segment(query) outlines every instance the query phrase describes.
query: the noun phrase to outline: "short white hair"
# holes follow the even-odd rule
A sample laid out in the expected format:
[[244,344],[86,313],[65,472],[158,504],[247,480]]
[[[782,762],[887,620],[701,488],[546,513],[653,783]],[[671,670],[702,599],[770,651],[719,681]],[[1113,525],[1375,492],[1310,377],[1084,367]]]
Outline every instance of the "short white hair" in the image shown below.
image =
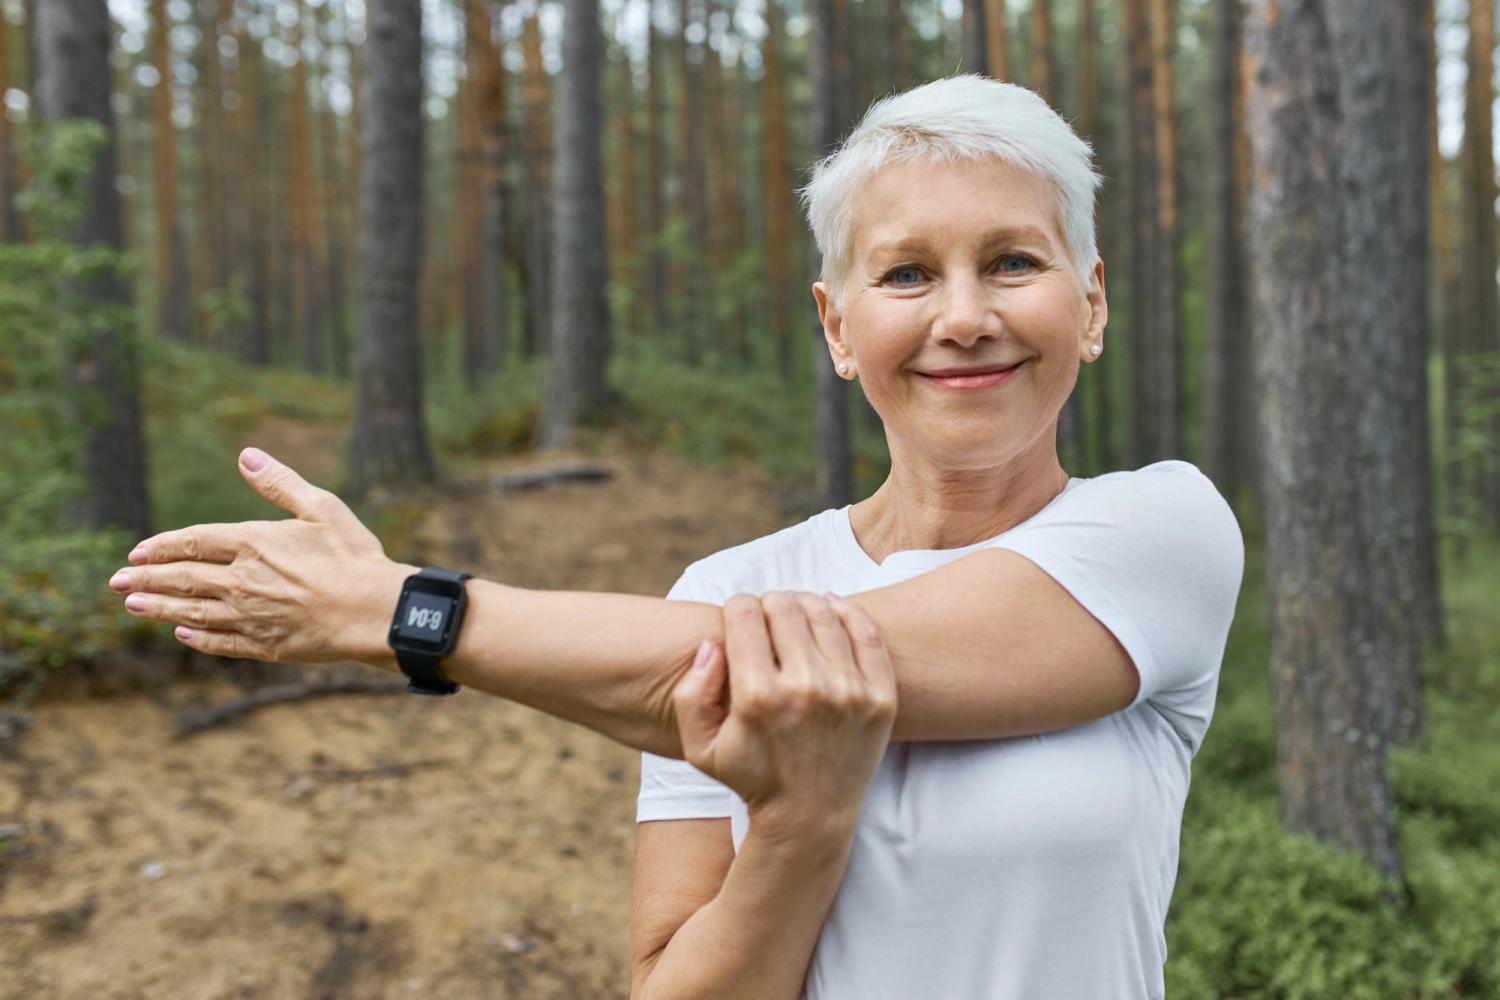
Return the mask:
[[1104,179],[1092,166],[1092,148],[1036,92],[972,73],[939,79],[873,103],[853,132],[831,153],[816,163],[809,183],[798,192],[822,259],[820,276],[837,300],[849,267],[852,210],[860,187],[886,165],[923,156],[948,161],[994,157],[1039,176],[1054,192],[1066,254],[1085,288],[1098,255],[1094,227],[1094,198]]

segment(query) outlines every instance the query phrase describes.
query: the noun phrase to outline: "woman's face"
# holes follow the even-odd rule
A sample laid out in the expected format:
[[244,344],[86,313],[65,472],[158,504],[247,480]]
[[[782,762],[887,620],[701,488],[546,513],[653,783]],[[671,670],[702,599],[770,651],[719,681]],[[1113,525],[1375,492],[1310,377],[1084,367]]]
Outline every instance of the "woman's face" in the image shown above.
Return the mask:
[[[974,468],[998,465],[1042,447],[1055,448],[1055,426],[1061,407],[1075,384],[1080,361],[1094,360],[1089,346],[1100,342],[1107,315],[1102,262],[1096,264],[1086,288],[1066,258],[1052,190],[1038,176],[994,159],[952,162],[918,159],[886,166],[862,187],[852,220],[850,251],[840,303],[832,302],[822,281],[812,286],[834,362],[847,364],[884,422],[892,447],[913,447],[945,467]],[[948,369],[989,368],[1020,364],[996,384],[967,388],[940,381],[934,374]]]

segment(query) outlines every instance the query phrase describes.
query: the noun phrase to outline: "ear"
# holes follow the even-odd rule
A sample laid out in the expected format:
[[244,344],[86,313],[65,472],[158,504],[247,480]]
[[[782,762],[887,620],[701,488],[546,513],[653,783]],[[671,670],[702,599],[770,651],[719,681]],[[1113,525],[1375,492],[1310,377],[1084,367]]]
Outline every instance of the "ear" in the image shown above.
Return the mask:
[[837,305],[831,297],[826,283],[819,281],[812,284],[812,291],[817,305],[820,322],[823,328],[825,339],[835,366],[842,362],[853,366],[853,355],[843,337],[842,318]]
[[1080,354],[1087,361],[1094,361],[1097,356],[1091,350],[1092,345],[1102,345],[1102,340],[1108,317],[1108,308],[1105,281],[1104,264],[1101,257],[1096,259],[1086,291],[1086,297],[1089,308],[1089,315],[1080,347]]

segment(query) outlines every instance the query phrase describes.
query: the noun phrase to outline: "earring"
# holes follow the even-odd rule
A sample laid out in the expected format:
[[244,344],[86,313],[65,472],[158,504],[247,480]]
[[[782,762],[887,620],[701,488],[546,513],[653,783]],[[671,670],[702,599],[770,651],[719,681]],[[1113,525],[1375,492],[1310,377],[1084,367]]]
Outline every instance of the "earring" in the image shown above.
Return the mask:
[[837,366],[837,371],[841,374],[846,374],[848,371],[848,365],[840,362]]
[[1096,356],[1100,353],[1101,349],[1101,345],[1097,344],[1091,345],[1091,353]]

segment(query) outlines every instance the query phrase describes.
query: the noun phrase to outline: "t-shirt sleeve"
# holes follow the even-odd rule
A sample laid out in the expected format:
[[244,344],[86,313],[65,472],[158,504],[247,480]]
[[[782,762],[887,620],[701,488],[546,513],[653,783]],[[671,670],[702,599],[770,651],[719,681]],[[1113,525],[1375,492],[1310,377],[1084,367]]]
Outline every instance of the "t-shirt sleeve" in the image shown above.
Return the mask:
[[[726,786],[702,772],[688,762],[642,751],[641,780],[637,803],[636,821],[729,817],[734,793]],[[691,565],[677,581],[665,597],[669,600],[699,600]]]
[[1042,568],[1114,634],[1134,662],[1141,680],[1131,709],[1147,701],[1167,719],[1191,750],[1196,752],[1212,715],[1223,654],[1243,575],[1244,542],[1235,514],[1209,478],[1188,462],[1167,461],[1129,472],[1109,474],[1087,482],[1058,501],[1055,508],[996,539],[993,546],[1017,552]]

